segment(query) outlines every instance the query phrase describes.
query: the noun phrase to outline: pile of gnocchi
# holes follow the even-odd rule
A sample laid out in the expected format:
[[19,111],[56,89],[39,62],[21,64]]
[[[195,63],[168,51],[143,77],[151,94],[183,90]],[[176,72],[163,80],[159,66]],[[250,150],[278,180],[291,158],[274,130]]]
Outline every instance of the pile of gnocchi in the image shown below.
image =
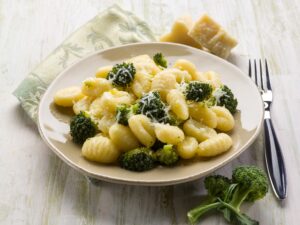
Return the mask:
[[[72,107],[75,115],[84,112],[96,127],[96,133],[86,139],[82,144],[82,155],[88,160],[104,163],[116,163],[121,155],[136,148],[145,147],[155,152],[157,143],[171,145],[180,159],[190,159],[198,157],[213,157],[230,150],[233,143],[231,138],[227,133],[234,129],[235,121],[232,112],[227,109],[225,105],[220,105],[220,99],[228,97],[222,89],[223,85],[218,74],[212,71],[200,72],[192,62],[185,59],[179,59],[172,65],[167,65],[148,55],[140,55],[113,66],[107,66],[99,68],[94,77],[90,77],[83,81],[81,86],[73,86],[57,91],[54,97],[54,103],[59,106],[66,107]],[[162,54],[160,59],[166,61]]]

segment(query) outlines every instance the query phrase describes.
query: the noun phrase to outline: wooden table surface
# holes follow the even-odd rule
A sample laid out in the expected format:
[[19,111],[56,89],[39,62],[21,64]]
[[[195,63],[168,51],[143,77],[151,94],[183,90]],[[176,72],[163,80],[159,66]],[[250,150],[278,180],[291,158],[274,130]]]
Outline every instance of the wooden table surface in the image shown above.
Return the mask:
[[[284,152],[288,176],[288,198],[283,202],[278,202],[270,190],[268,196],[254,205],[247,205],[244,209],[249,215],[258,220],[264,225],[299,225],[300,195],[300,138],[300,119],[299,115],[300,103],[300,76],[299,72],[300,46],[300,2],[296,0],[275,1],[271,0],[226,0],[204,0],[200,1],[170,0],[155,0],[151,1],[127,0],[114,1],[110,0],[1,0],[0,5],[0,100],[1,104],[0,139],[0,224],[118,224],[141,225],[186,224],[186,211],[196,205],[204,192],[201,180],[168,187],[144,187],[120,185],[100,182],[98,186],[93,185],[82,175],[65,164],[49,150],[40,137],[35,126],[22,110],[12,92],[27,74],[74,30],[101,11],[114,3],[118,3],[124,8],[132,11],[149,23],[156,35],[167,32],[176,17],[185,13],[193,15],[194,20],[206,11],[229,30],[240,41],[232,61],[246,72],[248,57],[256,58],[265,57],[269,60],[275,99],[272,110],[274,124]],[[232,168],[241,164],[255,164],[264,167],[263,148],[263,138],[261,134],[253,145],[239,157],[218,171],[224,174],[229,174]],[[201,224],[226,224],[220,216],[206,218]]]

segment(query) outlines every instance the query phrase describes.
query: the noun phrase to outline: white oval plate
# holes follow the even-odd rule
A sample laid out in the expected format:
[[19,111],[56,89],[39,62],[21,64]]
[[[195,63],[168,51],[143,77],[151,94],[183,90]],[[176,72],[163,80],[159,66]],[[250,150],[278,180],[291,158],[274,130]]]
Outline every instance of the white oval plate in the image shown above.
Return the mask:
[[[41,136],[50,148],[64,161],[75,169],[90,177],[111,182],[139,185],[170,185],[194,180],[208,174],[229,162],[242,153],[256,138],[262,126],[263,116],[263,103],[259,91],[252,81],[241,71],[238,68],[224,60],[200,50],[183,45],[167,43],[140,43],[117,47],[98,52],[83,59],[61,73],[50,85],[42,98],[39,106],[38,121],[38,125]],[[219,156],[204,160],[195,160],[187,162],[181,162],[178,166],[170,168],[164,167],[158,167],[152,170],[144,172],[131,172],[114,165],[107,165],[90,162],[82,157],[80,147],[72,142],[69,133],[69,125],[65,121],[70,118],[58,112],[52,102],[56,91],[65,87],[75,85],[80,85],[82,81],[86,78],[94,75],[97,69],[101,66],[116,64],[134,56],[145,54],[152,56],[158,52],[162,52],[170,63],[182,58],[192,61],[200,71],[206,71],[211,70],[215,71],[221,75],[222,82],[230,87],[233,91],[238,100],[238,111],[235,115],[235,120],[236,124],[234,129],[230,134],[234,143],[231,149],[227,152]]]

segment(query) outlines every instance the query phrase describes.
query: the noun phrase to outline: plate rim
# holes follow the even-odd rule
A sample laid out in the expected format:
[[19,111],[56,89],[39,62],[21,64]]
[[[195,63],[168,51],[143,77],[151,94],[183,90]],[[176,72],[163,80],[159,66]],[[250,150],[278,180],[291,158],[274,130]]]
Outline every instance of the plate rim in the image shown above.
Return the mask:
[[[261,96],[257,87],[251,79],[239,68],[233,64],[225,60],[207,52],[196,48],[181,44],[176,43],[164,42],[142,42],[138,43],[133,43],[111,47],[106,49],[101,49],[92,53],[91,53],[69,65],[69,66],[60,72],[51,82],[42,96],[39,103],[38,110],[37,125],[39,133],[43,140],[50,149],[64,162],[72,168],[78,171],[87,177],[97,179],[103,181],[119,184],[135,185],[142,186],[165,186],[178,184],[187,182],[195,180],[200,178],[222,167],[227,164],[240,155],[256,140],[262,128],[264,115],[264,105]],[[128,180],[121,178],[113,178],[109,176],[92,173],[85,169],[79,166],[67,157],[64,156],[59,149],[54,146],[45,136],[41,127],[41,107],[42,103],[45,99],[49,90],[56,82],[61,77],[70,69],[75,65],[80,63],[85,60],[95,55],[97,55],[113,49],[130,47],[133,46],[137,46],[139,45],[167,45],[187,48],[193,51],[198,51],[205,55],[216,59],[221,61],[226,64],[233,69],[244,75],[257,90],[260,97],[261,107],[262,111],[260,120],[256,128],[254,133],[250,139],[241,147],[239,151],[235,152],[229,159],[220,163],[212,168],[206,170],[201,173],[188,176],[178,179],[172,179],[164,181],[150,181],[140,180],[142,181],[134,180]]]

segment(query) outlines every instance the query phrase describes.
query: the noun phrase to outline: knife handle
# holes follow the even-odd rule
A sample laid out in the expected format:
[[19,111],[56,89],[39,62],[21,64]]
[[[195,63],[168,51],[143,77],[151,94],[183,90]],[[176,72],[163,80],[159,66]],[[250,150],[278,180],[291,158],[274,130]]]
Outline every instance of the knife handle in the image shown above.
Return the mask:
[[265,140],[265,157],[267,169],[270,181],[273,189],[277,198],[281,200],[285,199],[287,195],[286,186],[287,186],[286,171],[283,157],[281,148],[273,126],[272,121],[270,118],[266,118],[265,120],[264,118]]

